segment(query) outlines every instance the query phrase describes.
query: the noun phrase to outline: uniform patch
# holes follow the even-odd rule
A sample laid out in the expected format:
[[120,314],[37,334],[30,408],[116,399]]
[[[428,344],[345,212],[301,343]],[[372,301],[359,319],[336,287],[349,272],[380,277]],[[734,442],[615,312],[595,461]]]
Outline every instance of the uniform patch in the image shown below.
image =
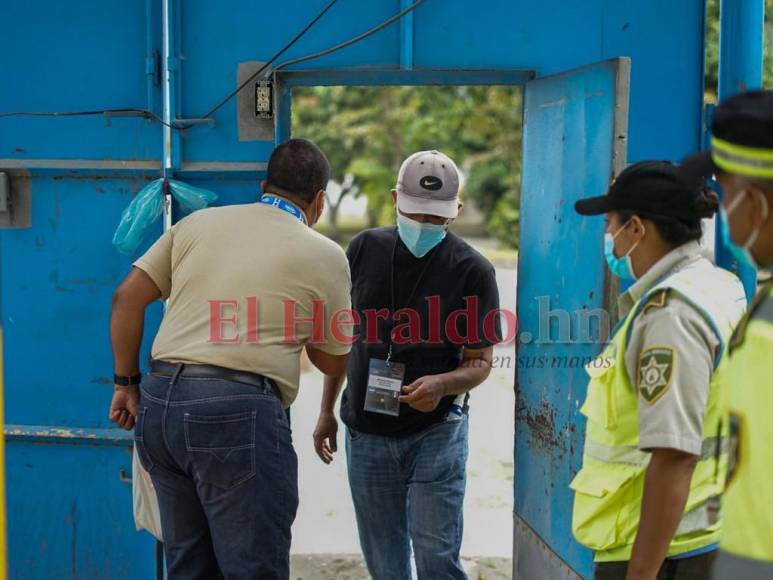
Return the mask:
[[653,404],[666,393],[672,383],[676,355],[673,348],[665,346],[650,347],[643,351],[639,359],[637,388],[642,398],[649,404]]

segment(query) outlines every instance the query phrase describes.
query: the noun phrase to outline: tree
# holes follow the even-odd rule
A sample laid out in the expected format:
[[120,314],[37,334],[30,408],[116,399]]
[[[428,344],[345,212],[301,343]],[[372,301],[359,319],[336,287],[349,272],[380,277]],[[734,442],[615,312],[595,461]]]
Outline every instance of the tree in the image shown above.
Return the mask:
[[367,135],[367,129],[363,124],[364,119],[363,95],[345,90],[343,86],[326,88],[317,87],[309,89],[300,89],[294,92],[293,124],[296,134],[310,139],[317,143],[326,154],[331,164],[331,179],[340,185],[340,191],[337,197],[327,196],[327,215],[330,228],[330,236],[334,239],[339,239],[338,219],[340,207],[345,198],[355,195],[360,191],[355,183],[354,175],[347,173],[349,167],[363,148]]
[[[352,186],[345,195],[365,195],[368,201],[369,226],[393,222],[394,217],[390,192],[395,185],[400,164],[412,152],[427,149],[438,149],[452,157],[468,178],[463,195],[478,204],[489,222],[496,217],[503,241],[515,245],[517,221],[508,221],[512,216],[498,200],[506,198],[513,208],[517,202],[518,177],[520,165],[521,107],[520,90],[510,87],[477,87],[432,86],[428,87],[342,87],[301,89],[294,93],[294,134],[312,139],[328,154],[333,170],[332,178],[341,184],[351,174]],[[331,206],[331,229],[337,234],[337,207]],[[507,222],[512,231],[505,231]]]
[[[519,183],[521,164],[522,111],[521,91],[513,87],[494,86],[490,87],[429,86],[425,87],[320,87],[296,89],[294,93],[293,133],[316,141],[330,158],[333,180],[344,186],[339,196],[328,200],[331,237],[339,237],[338,216],[341,202],[348,197],[363,195],[367,200],[369,226],[392,223],[394,219],[390,190],[394,187],[399,166],[408,154],[424,149],[438,149],[448,154],[457,162],[466,178],[463,196],[477,205],[486,218],[489,231],[503,243],[514,248],[517,244],[519,217]],[[718,64],[719,0],[707,0],[706,77],[707,98],[716,94]],[[765,75],[764,85],[773,88],[773,0],[766,0],[767,9]]]
[[[720,15],[720,0],[707,0],[706,54],[706,89],[710,99],[716,99],[718,83]],[[765,22],[765,42],[763,68],[763,88],[773,88],[773,0],[765,0],[766,7]]]

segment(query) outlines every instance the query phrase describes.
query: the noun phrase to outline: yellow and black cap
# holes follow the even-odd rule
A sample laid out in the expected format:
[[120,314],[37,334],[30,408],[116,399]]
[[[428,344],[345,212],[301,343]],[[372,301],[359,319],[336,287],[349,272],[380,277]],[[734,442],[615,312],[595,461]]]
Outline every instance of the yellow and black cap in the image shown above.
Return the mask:
[[755,179],[773,180],[773,90],[757,90],[743,93],[726,99],[715,109],[711,129],[711,151],[692,154],[681,162],[685,169],[706,178],[723,172],[736,174],[745,177]]

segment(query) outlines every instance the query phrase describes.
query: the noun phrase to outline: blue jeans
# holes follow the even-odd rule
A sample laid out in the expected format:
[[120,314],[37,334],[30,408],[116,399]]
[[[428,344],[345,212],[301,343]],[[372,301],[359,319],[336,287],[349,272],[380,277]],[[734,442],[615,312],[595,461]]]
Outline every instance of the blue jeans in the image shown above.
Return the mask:
[[270,389],[222,380],[147,376],[141,388],[140,408],[135,429],[135,443],[141,463],[150,474],[158,495],[168,579],[285,579],[289,577],[289,557],[291,530],[298,504],[297,461],[287,417],[278,398]]
[[412,542],[419,579],[466,579],[459,557],[463,531],[463,504],[466,480],[466,463],[468,452],[468,421],[466,415],[458,416],[451,414],[446,420],[413,435],[402,437],[388,437],[365,434],[347,428],[346,445],[349,479],[357,520],[360,542],[369,571],[374,580],[406,580],[411,578],[410,556]]

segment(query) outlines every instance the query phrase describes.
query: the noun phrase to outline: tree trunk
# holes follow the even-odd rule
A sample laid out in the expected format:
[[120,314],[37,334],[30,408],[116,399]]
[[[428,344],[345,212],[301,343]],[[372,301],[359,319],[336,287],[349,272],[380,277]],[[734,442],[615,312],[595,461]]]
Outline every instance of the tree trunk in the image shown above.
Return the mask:
[[350,179],[347,186],[346,181],[343,186],[340,194],[336,202],[334,204],[327,196],[328,216],[328,221],[330,229],[329,237],[339,243],[341,235],[338,223],[340,208],[344,198],[356,190],[356,187],[353,186]]
[[340,233],[338,225],[338,220],[340,205],[340,199],[339,202],[335,204],[328,204],[328,221],[330,229],[329,232],[329,237],[336,242],[340,242]]

